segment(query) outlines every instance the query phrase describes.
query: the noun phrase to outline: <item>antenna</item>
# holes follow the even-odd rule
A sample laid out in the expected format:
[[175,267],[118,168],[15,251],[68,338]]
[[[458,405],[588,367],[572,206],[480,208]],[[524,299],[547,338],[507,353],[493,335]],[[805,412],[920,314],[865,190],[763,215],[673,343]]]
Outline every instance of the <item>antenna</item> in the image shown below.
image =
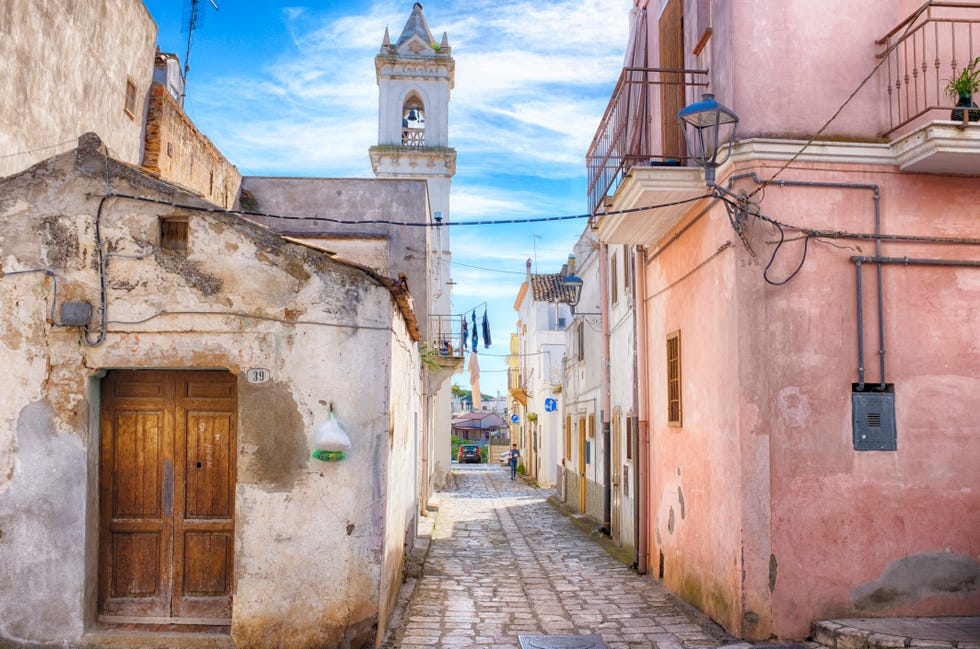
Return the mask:
[[[190,70],[189,59],[191,49],[193,33],[195,29],[203,24],[205,15],[201,13],[199,5],[201,0],[185,0],[183,15],[183,20],[184,28],[187,33],[187,45],[184,62],[183,88],[180,99],[180,105],[183,109],[184,99],[186,95],[187,79]],[[218,6],[214,0],[207,0],[217,12]]]
[[531,236],[532,240],[533,253],[534,263],[534,267],[536,273],[538,269],[537,264],[536,244],[536,240],[541,239],[543,235],[533,234],[529,236]]

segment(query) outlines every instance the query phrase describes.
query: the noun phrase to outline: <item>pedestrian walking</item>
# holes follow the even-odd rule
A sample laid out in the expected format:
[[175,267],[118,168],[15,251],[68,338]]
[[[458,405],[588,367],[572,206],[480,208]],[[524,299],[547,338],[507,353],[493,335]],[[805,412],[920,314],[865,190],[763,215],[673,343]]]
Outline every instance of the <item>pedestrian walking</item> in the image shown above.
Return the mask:
[[516,477],[517,466],[520,456],[520,452],[516,444],[512,444],[512,447],[509,452],[508,461],[510,467],[511,473],[511,478],[513,481]]

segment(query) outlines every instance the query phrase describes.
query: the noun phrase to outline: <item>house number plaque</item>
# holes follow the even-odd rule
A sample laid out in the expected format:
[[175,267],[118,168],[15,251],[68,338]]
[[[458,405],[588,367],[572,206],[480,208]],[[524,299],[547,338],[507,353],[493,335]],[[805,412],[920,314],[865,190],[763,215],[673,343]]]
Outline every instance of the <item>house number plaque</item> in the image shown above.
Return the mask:
[[267,382],[270,378],[270,374],[269,370],[261,368],[252,368],[247,370],[246,374],[246,378],[249,383],[257,384]]

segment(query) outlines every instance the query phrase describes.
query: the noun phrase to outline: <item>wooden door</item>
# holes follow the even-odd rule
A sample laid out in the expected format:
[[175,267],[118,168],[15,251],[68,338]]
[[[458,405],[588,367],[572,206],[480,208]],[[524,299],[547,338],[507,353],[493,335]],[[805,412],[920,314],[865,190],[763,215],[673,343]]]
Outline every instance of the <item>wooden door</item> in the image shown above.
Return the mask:
[[235,376],[223,371],[116,371],[108,372],[102,383],[100,462],[100,555],[99,614],[101,622],[176,625],[226,625],[230,622],[234,567],[233,555],[237,393]]
[[610,466],[611,470],[611,506],[610,535],[615,541],[620,542],[621,528],[621,511],[622,503],[620,486],[622,479],[622,466],[621,451],[622,447],[621,428],[622,417],[617,413],[612,416],[611,433],[612,450]]
[[578,422],[579,442],[578,465],[579,487],[579,513],[585,513],[587,504],[586,491],[586,421],[584,417],[580,417]]
[[[661,94],[661,117],[664,158],[682,159],[686,158],[686,147],[682,128],[677,117],[678,112],[685,107],[684,74],[679,72],[664,72],[663,77],[664,84],[660,86]],[[668,0],[659,20],[659,40],[660,44],[659,59],[661,69],[680,70],[684,68],[683,25],[683,2],[679,0]]]

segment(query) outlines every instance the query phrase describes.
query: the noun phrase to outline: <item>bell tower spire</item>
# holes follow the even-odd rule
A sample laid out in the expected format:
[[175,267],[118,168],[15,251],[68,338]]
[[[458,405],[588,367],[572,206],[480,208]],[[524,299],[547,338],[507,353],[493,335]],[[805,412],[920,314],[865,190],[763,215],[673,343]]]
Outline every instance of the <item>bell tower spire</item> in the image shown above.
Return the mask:
[[378,145],[369,150],[373,169],[377,177],[451,177],[455,172],[456,151],[448,147],[448,112],[450,93],[454,84],[454,64],[447,34],[443,35],[440,43],[435,40],[426,21],[421,3],[416,2],[398,40],[392,41],[386,28],[380,51],[376,58],[376,76],[379,89],[379,122]]

